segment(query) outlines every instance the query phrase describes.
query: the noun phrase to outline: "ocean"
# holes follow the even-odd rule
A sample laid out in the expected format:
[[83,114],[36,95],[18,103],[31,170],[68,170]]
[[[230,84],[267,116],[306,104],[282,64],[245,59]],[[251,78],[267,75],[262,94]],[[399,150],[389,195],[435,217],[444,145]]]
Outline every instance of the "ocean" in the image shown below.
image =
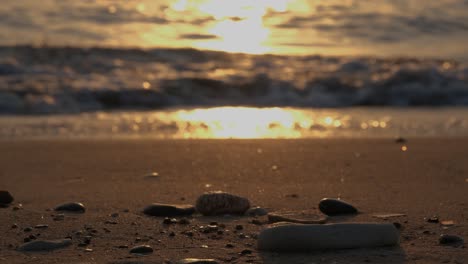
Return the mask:
[[61,137],[250,138],[354,137],[443,136],[468,136],[468,2],[467,0],[304,1],[272,0],[250,1],[209,0],[117,1],[22,0],[3,3],[0,7],[0,139]]

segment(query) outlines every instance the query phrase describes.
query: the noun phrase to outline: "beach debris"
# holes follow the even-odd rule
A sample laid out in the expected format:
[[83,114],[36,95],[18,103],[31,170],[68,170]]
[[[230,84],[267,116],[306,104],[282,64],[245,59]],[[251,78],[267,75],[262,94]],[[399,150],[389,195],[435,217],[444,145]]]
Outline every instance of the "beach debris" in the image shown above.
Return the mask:
[[204,215],[221,215],[226,214],[239,215],[243,215],[250,207],[250,203],[248,199],[235,195],[224,192],[217,191],[215,192],[209,192],[202,195],[197,199],[195,208],[199,212]]
[[66,203],[58,206],[53,210],[58,211],[63,211],[80,213],[84,213],[85,211],[85,207],[82,203],[78,202],[69,202],[71,203]]
[[0,190],[0,207],[4,207],[7,206],[12,203],[14,199],[12,195],[7,191],[3,190]]
[[56,240],[37,240],[25,243],[18,248],[19,251],[29,252],[34,251],[50,251],[66,247],[71,245],[72,243],[71,239],[60,239]]
[[187,258],[178,261],[177,264],[217,264],[220,263],[213,259],[203,259],[191,258]]
[[384,219],[398,217],[402,217],[406,216],[406,214],[398,213],[382,213],[378,214],[373,214],[372,216],[376,218]]
[[453,226],[455,223],[453,220],[442,220],[444,221],[440,221],[440,224],[445,227]]
[[342,200],[338,199],[329,198],[325,198],[320,201],[319,206],[320,211],[325,214],[331,216],[337,215],[352,214],[356,214],[358,211],[354,206]]
[[464,239],[462,237],[455,235],[454,235],[442,234],[439,239],[439,243],[442,245],[456,245],[454,246],[460,245],[464,243]]
[[257,216],[264,216],[268,214],[267,210],[263,208],[259,207],[254,207],[249,209],[248,209],[245,214],[245,215],[254,217]]
[[195,208],[191,205],[184,205],[168,204],[164,204],[154,203],[144,208],[143,213],[150,216],[168,217],[181,216],[186,216],[191,215],[195,212]]
[[147,245],[141,245],[133,247],[130,251],[131,254],[149,254],[153,253],[153,248],[151,246]]
[[369,247],[392,246],[399,244],[399,233],[396,227],[390,223],[341,223],[337,224],[310,224],[306,225],[298,224],[284,224],[271,227],[266,229],[261,232],[258,238],[258,249],[268,251],[302,251],[336,249],[345,249]]
[[284,222],[304,224],[324,224],[327,220],[326,218],[316,214],[305,211],[289,211],[285,212],[277,212],[269,213],[268,216],[268,221],[270,224],[280,222]]
[[159,173],[157,172],[152,172],[143,176],[145,177],[143,178],[148,179],[159,179],[160,177]]

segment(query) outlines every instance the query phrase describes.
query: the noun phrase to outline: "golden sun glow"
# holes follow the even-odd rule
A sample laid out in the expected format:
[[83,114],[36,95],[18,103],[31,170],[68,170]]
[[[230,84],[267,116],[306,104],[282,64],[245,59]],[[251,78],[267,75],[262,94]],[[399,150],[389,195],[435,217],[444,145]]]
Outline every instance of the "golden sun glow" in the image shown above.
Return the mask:
[[266,43],[270,34],[270,29],[263,24],[263,16],[270,10],[274,10],[278,12],[282,12],[287,10],[289,0],[259,0],[255,1],[245,0],[221,0],[195,1],[179,0],[172,5],[173,10],[184,11],[190,9],[195,9],[204,14],[211,16],[216,20],[213,25],[207,28],[207,33],[216,36],[218,39],[201,41],[195,42],[196,47],[234,52],[255,53],[253,54],[265,53],[271,51],[271,47]]

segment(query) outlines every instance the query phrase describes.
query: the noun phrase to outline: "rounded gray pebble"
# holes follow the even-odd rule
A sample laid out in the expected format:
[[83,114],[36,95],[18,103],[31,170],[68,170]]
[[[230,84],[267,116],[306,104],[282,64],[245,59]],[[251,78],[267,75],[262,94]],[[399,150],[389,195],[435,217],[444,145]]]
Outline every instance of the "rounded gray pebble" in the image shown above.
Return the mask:
[[151,246],[147,245],[139,245],[141,246],[136,246],[131,249],[130,252],[130,253],[135,254],[149,254],[153,253],[153,248]]
[[248,199],[235,195],[223,192],[210,192],[202,195],[197,199],[196,204],[196,210],[200,213],[204,215],[221,215],[225,214],[236,215],[243,215],[250,207],[250,203]]
[[63,211],[80,213],[84,213],[86,209],[85,210],[85,206],[81,203],[77,202],[69,202],[71,203],[66,203],[58,206],[53,210],[58,211]]
[[60,239],[58,240],[37,240],[26,243],[22,245],[17,249],[20,251],[50,251],[66,247],[71,245],[72,243],[71,239]]

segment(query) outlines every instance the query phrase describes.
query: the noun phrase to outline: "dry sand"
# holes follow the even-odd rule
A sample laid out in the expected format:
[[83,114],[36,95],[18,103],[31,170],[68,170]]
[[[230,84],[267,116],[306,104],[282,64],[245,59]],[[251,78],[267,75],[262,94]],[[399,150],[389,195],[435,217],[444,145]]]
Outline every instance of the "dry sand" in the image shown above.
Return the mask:
[[[448,139],[410,139],[407,144],[408,150],[403,152],[400,145],[389,139],[243,140],[134,140],[6,141],[0,142],[0,188],[10,191],[16,199],[12,206],[0,209],[0,263],[109,263],[115,261],[134,263],[161,263],[165,260],[175,261],[184,257],[213,258],[225,263],[468,263],[468,250],[464,247],[439,246],[438,237],[444,233],[455,234],[468,239],[468,138]],[[331,221],[352,221],[397,222],[402,224],[401,247],[317,252],[306,254],[285,254],[257,252],[254,236],[264,227],[249,223],[253,217],[206,217],[194,216],[190,225],[162,226],[162,218],[145,217],[140,211],[152,202],[193,204],[200,193],[212,190],[221,190],[247,197],[252,203],[273,211],[290,210],[312,210],[318,213],[317,204],[323,197],[341,197],[356,206],[362,213],[355,217],[335,219]],[[73,238],[73,245],[68,248],[47,253],[20,253],[15,250],[32,233],[42,239]],[[54,221],[50,208],[68,201],[82,201],[88,210],[82,215],[67,214],[63,221]],[[194,232],[192,239],[180,233],[185,230],[195,229],[212,221],[225,224],[229,232],[219,235]],[[125,245],[131,247],[139,244],[149,244],[156,250],[153,254],[141,257],[131,255],[128,248],[118,248]],[[90,226],[97,231],[88,246],[93,252],[86,252],[78,245]],[[446,228],[436,223],[428,223],[425,218],[437,215],[442,220],[454,220],[454,226]],[[372,218],[373,213],[402,213],[408,216],[384,219]],[[46,223],[50,228],[23,232],[24,228],[33,226]],[[146,179],[143,175],[153,171],[159,172],[160,178]],[[238,224],[242,224],[245,230],[233,232]],[[245,249],[251,249],[253,254],[239,255]],[[22,203],[22,210],[12,210],[17,203]],[[83,230],[83,236],[74,235],[77,230]],[[246,234],[247,238],[239,238],[240,233]],[[224,247],[230,242],[234,248]],[[118,217],[110,217],[114,213],[119,213]]]

